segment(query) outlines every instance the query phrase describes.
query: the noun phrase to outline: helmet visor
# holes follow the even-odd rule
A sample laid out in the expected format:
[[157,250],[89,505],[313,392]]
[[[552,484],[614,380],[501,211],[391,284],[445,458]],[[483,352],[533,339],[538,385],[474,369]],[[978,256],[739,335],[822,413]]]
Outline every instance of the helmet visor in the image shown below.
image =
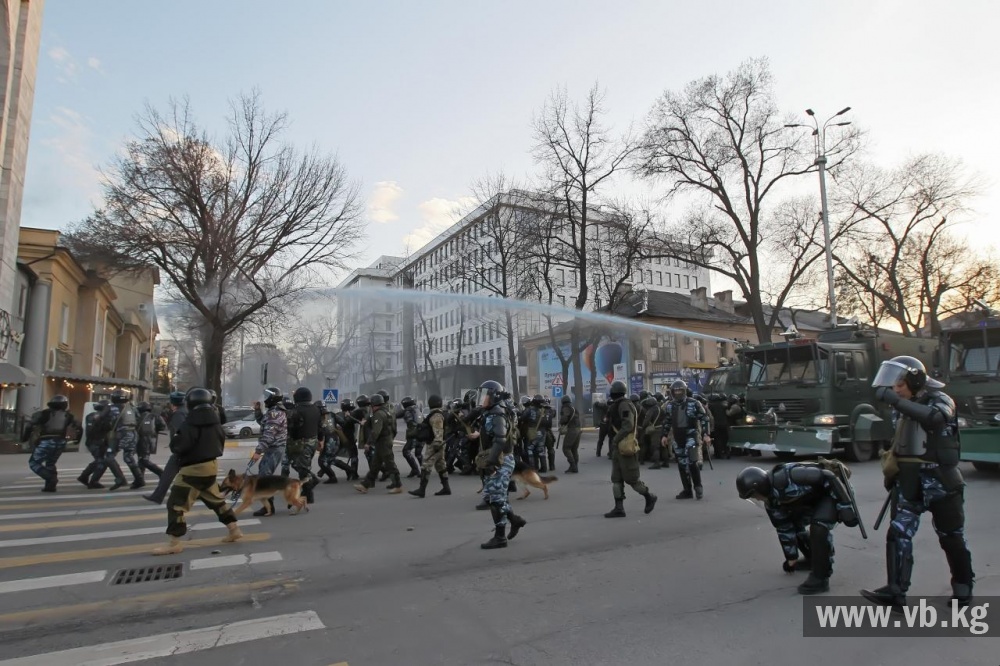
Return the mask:
[[745,501],[758,508],[763,511],[766,511],[766,507],[765,502],[756,495],[752,495],[752,496],[748,498],[744,498],[744,502]]
[[481,407],[487,407],[492,406],[492,390],[488,388],[479,388],[477,394],[477,405]]
[[909,371],[908,367],[900,363],[892,361],[884,361],[881,365],[872,383],[872,387],[893,387],[905,377]]

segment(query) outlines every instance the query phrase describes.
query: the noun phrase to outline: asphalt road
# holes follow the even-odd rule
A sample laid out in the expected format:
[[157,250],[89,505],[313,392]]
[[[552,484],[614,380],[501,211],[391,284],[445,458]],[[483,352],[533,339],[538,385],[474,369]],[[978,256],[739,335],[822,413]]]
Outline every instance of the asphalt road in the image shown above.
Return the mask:
[[[558,451],[558,478],[546,502],[539,491],[513,505],[530,522],[505,550],[484,551],[478,546],[493,533],[489,513],[476,511],[478,479],[456,476],[451,497],[431,497],[438,487],[433,479],[426,499],[386,494],[383,485],[363,496],[346,483],[320,486],[311,512],[298,516],[279,515],[242,527],[247,539],[235,545],[217,543],[225,532],[203,511],[188,522],[200,526],[183,554],[163,559],[146,554],[161,541],[166,514],[130,492],[88,491],[73,480],[86,458],[67,453],[57,495],[40,494],[22,456],[0,457],[0,666],[75,664],[251,665],[532,664],[803,664],[999,664],[1000,641],[992,638],[802,638],[803,605],[794,588],[807,574],[783,574],[778,542],[763,512],[736,498],[734,477],[749,461],[772,465],[774,458],[718,460],[714,471],[704,471],[706,496],[703,501],[673,499],[681,487],[676,468],[643,471],[643,478],[661,499],[652,515],[642,514],[642,500],[629,490],[624,520],[602,518],[612,505],[609,461],[594,456],[594,435],[585,435],[580,475],[564,475],[565,461]],[[968,532],[978,579],[976,595],[1000,595],[1000,514],[994,510],[1000,479],[966,467]],[[865,542],[857,530],[838,526],[831,596],[856,596],[859,588],[884,583],[884,528]],[[950,594],[947,566],[928,520],[916,538],[916,565],[911,596]],[[877,462],[855,466],[854,482],[869,530],[884,496]],[[109,582],[118,569],[182,563],[180,579],[116,585]],[[227,465],[242,470],[249,448],[227,450]]]

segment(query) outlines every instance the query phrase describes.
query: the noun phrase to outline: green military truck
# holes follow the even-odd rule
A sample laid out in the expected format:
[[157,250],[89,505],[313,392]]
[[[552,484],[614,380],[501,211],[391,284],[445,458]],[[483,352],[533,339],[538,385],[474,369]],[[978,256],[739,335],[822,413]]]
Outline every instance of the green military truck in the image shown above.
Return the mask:
[[818,334],[816,338],[790,337],[783,342],[757,345],[744,350],[742,356],[747,369],[746,412],[745,424],[731,427],[729,448],[751,452],[771,451],[779,458],[788,459],[801,455],[828,455],[841,449],[853,462],[875,458],[881,444],[891,439],[892,433],[888,407],[875,401],[871,383],[882,361],[901,355],[913,356],[923,361],[928,368],[932,367],[938,343],[935,339],[905,337],[897,333],[860,328],[856,326],[842,326]]
[[740,360],[732,364],[723,365],[708,371],[706,380],[702,385],[702,394],[736,395],[741,396],[746,392],[746,376],[745,367]]
[[954,399],[958,411],[961,442],[961,460],[971,462],[977,470],[990,471],[1000,470],[1000,363],[1000,319],[990,313],[977,324],[946,330],[942,335],[939,371],[947,385],[945,391]]

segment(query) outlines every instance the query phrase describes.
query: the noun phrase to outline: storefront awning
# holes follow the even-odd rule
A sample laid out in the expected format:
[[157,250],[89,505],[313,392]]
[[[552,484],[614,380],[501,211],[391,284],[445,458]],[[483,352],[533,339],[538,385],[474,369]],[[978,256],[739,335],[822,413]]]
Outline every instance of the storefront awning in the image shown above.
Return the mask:
[[23,367],[7,362],[0,362],[0,384],[26,386],[38,384],[38,376],[33,372]]
[[124,378],[91,376],[77,373],[54,371],[46,371],[44,376],[54,379],[62,379],[74,383],[89,384],[105,386],[116,386],[149,389],[151,385],[146,381]]

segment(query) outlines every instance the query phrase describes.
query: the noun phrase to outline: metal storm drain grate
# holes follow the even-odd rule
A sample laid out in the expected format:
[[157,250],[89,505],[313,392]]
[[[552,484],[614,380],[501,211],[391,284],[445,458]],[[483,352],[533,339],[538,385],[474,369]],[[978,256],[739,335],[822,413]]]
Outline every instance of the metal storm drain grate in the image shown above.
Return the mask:
[[183,573],[183,565],[179,563],[177,564],[171,564],[140,568],[124,569],[117,571],[111,581],[111,585],[119,585],[177,579],[181,577]]

